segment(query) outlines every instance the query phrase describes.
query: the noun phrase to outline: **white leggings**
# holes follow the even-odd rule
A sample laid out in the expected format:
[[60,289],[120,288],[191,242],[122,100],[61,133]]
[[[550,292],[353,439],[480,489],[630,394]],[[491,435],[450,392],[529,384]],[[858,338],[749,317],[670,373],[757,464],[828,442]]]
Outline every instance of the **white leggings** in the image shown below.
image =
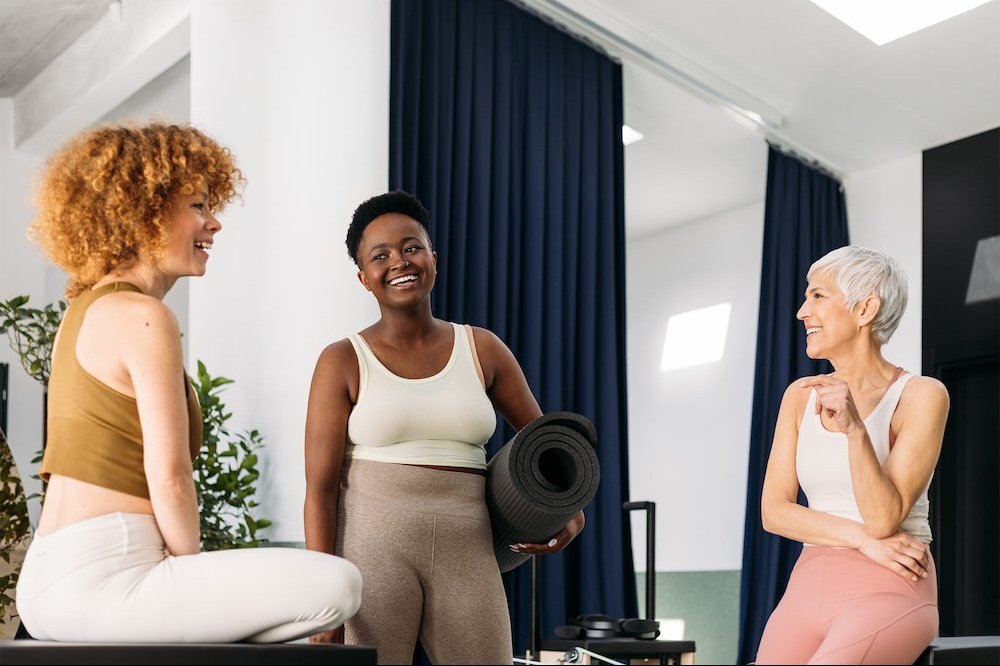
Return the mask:
[[334,628],[353,616],[359,607],[362,587],[359,570],[346,560],[331,555],[293,548],[260,548],[209,552],[184,556],[168,556],[156,522],[152,515],[115,513],[76,523],[50,534],[35,537],[25,557],[17,588],[16,605],[24,625],[36,639],[83,642],[284,642]]

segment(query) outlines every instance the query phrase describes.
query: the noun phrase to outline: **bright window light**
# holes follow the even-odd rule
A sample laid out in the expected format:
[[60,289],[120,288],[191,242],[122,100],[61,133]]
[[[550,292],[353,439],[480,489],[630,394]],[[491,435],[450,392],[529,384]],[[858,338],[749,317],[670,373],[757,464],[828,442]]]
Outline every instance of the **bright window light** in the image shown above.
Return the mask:
[[622,125],[622,139],[623,145],[627,146],[644,138],[644,135],[636,130],[627,125]]
[[664,371],[710,363],[720,360],[723,355],[731,307],[730,302],[670,316],[668,323],[660,367]]
[[985,3],[990,0],[810,0],[815,4],[879,46],[966,12]]

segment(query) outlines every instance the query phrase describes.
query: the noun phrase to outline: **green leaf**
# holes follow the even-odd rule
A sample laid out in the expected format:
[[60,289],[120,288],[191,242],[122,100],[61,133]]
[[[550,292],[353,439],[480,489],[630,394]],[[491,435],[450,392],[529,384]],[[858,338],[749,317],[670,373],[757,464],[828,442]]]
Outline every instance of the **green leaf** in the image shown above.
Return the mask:
[[199,499],[202,548],[206,550],[252,547],[268,542],[265,538],[256,536],[256,532],[270,525],[272,521],[254,516],[256,483],[259,479],[258,458],[252,451],[261,446],[262,439],[257,431],[253,429],[249,443],[244,435],[233,436],[224,425],[233,416],[218,394],[235,381],[225,377],[213,377],[203,362],[197,360],[197,379],[192,379],[203,411],[203,445],[199,457],[193,462],[195,483]]

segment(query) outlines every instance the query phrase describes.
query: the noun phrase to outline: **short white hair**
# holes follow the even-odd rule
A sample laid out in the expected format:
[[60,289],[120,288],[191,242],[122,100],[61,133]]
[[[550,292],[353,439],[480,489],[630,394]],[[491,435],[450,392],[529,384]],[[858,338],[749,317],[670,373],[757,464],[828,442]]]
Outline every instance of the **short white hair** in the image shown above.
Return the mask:
[[844,295],[848,309],[853,312],[856,306],[870,296],[877,295],[882,303],[872,325],[872,330],[881,346],[887,343],[895,331],[905,310],[908,298],[907,277],[900,264],[886,253],[859,246],[851,245],[834,250],[812,264],[807,274],[807,281],[816,273],[827,273],[836,278],[839,288]]

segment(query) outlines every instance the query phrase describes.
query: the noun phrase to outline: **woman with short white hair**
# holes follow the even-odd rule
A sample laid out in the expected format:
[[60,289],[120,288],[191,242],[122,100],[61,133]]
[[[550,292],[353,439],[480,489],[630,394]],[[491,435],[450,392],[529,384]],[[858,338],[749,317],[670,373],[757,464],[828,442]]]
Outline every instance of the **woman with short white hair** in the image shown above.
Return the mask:
[[[939,456],[949,405],[947,390],[937,379],[913,375],[883,358],[882,349],[897,327],[907,302],[906,276],[896,261],[884,253],[850,245],[830,252],[810,267],[804,302],[797,315],[806,328],[806,352],[809,358],[830,360],[834,373],[798,379],[787,388],[781,404],[761,498],[762,522],[767,531],[805,544],[782,599],[771,616],[762,637],[756,663],[836,664],[912,663],[936,636],[938,625],[936,574],[930,552],[927,490]],[[796,503],[800,486],[808,499],[808,508]]]

